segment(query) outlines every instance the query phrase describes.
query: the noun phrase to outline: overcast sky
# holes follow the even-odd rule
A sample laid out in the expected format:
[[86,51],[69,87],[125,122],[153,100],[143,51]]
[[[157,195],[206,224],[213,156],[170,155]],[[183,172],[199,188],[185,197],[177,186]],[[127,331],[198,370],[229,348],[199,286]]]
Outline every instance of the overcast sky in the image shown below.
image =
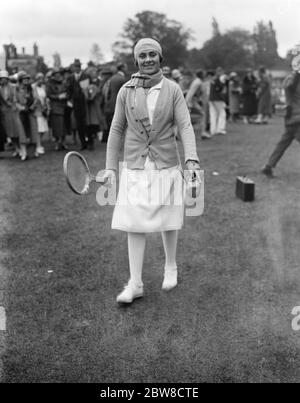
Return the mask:
[[280,55],[285,56],[286,52],[295,44],[300,42],[300,0],[162,0],[14,0],[2,0],[0,12],[0,40],[3,44],[11,41],[15,43],[19,49],[24,46],[27,53],[31,53],[33,42],[37,42],[40,48],[40,53],[45,56],[45,61],[51,66],[53,61],[52,56],[55,51],[60,53],[64,64],[70,64],[76,56],[84,62],[89,60],[90,50],[93,43],[98,43],[107,61],[112,57],[111,46],[118,37],[127,18],[132,17],[138,12],[149,10],[165,13],[169,19],[175,19],[194,31],[195,41],[190,43],[190,47],[201,47],[204,41],[211,37],[211,20],[213,16],[218,20],[221,31],[237,27],[245,28],[251,31],[258,20],[272,20],[276,29]]

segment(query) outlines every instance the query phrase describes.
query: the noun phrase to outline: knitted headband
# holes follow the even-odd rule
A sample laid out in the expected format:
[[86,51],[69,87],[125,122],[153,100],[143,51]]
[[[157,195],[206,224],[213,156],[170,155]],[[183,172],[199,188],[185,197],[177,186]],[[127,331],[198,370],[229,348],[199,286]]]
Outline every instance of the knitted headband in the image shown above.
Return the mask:
[[143,52],[148,51],[156,51],[162,58],[162,49],[160,44],[155,40],[151,38],[144,38],[140,40],[139,40],[135,46],[134,49],[134,59],[137,60],[138,55]]

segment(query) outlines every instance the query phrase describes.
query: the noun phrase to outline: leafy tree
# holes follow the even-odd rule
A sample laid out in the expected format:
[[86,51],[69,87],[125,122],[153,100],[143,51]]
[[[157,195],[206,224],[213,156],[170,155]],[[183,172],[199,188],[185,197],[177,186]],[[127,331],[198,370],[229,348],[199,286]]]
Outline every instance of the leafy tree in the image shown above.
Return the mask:
[[258,21],[254,29],[253,38],[255,43],[255,47],[254,60],[256,65],[263,65],[267,67],[271,67],[277,63],[280,59],[278,53],[278,45],[276,36],[276,32],[271,21],[267,25],[262,21]]
[[96,43],[95,42],[92,46],[90,53],[91,59],[91,61],[95,63],[95,64],[99,64],[103,62],[104,61],[104,57],[99,45]]
[[254,42],[251,33],[243,29],[237,28],[229,30],[223,34],[219,31],[219,26],[215,18],[212,22],[213,35],[209,40],[205,42],[202,48],[198,50],[194,49],[190,52],[190,62],[194,67],[195,61],[199,63],[198,67],[203,67],[207,69],[214,69],[220,65],[226,69],[240,70],[253,65]]
[[213,37],[217,37],[217,36],[221,35],[219,27],[219,23],[217,21],[215,17],[213,17],[212,21]]
[[168,19],[166,15],[157,12],[149,11],[142,11],[144,12],[137,13],[134,18],[127,19],[124,26],[123,33],[121,34],[122,40],[114,43],[113,48],[116,59],[123,55],[128,55],[132,53],[132,49],[136,41],[144,37],[153,37],[159,40],[163,49],[164,64],[170,65],[170,67],[176,67],[182,63],[188,54],[188,44],[192,37],[192,31],[186,28],[178,21]]
[[244,29],[236,27],[227,31],[226,30],[226,35],[231,38],[240,46],[245,50],[247,51],[253,56],[255,49],[255,43],[252,34],[248,31]]
[[187,63],[188,67],[195,70],[202,68],[207,67],[207,63],[204,55],[202,49],[194,48],[192,48],[189,52]]
[[261,21],[256,24],[253,33],[240,28],[235,28],[222,33],[219,28],[217,20],[213,17],[212,26],[212,37],[206,41],[201,49],[192,49],[189,54],[189,64],[194,67],[197,62],[199,67],[203,67],[209,69],[214,69],[219,65],[228,70],[243,70],[248,67],[257,67],[264,64],[266,67],[283,66],[285,62],[279,56],[277,50],[278,46],[276,37],[276,33],[271,22],[267,24]]

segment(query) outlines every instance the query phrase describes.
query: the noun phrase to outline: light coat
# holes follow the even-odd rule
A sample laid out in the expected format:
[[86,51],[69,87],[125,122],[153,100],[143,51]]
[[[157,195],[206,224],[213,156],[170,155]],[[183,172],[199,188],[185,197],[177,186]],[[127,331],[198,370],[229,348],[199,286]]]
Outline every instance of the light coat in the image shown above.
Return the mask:
[[180,162],[174,131],[174,126],[177,125],[183,144],[185,162],[189,159],[199,161],[196,150],[196,144],[194,131],[192,126],[189,112],[181,89],[176,83],[164,77],[161,90],[155,108],[151,130],[151,134],[148,136],[141,123],[137,118],[135,111],[135,87],[128,83],[123,86],[119,92],[117,99],[115,112],[110,131],[107,148],[106,168],[117,170],[118,166],[119,152],[121,145],[123,136],[125,136],[124,153],[124,159],[129,169],[144,169],[145,162],[148,155],[154,160],[157,169],[167,168],[178,165]]

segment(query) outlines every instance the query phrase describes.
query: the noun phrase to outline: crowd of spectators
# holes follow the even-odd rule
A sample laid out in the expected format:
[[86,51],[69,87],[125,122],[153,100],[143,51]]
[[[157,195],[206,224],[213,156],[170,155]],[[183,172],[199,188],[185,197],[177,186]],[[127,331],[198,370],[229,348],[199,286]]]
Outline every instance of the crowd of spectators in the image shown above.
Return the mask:
[[180,85],[184,93],[192,118],[192,122],[199,126],[202,139],[208,139],[217,134],[226,134],[227,130],[226,127],[227,121],[235,122],[242,119],[245,124],[267,124],[269,119],[274,112],[274,107],[278,97],[278,91],[274,91],[271,77],[264,67],[260,67],[256,74],[251,68],[242,74],[234,72],[226,73],[222,67],[217,67],[215,71],[209,71],[199,70],[194,73],[189,71],[181,72],[177,69],[172,71],[168,68],[164,67],[163,72],[166,76],[175,81]]
[[[34,77],[30,77],[24,70],[11,76],[5,71],[0,71],[0,152],[8,148],[12,149],[13,156],[25,161],[29,154],[29,145],[33,146],[33,156],[38,157],[46,152],[42,141],[48,133],[53,141],[55,150],[67,150],[66,138],[71,138],[74,145],[79,144],[81,150],[94,150],[96,140],[106,144],[115,108],[118,91],[129,78],[126,64],[120,63],[113,66],[98,68],[91,63],[83,71],[80,59],[75,59],[72,65],[66,68],[53,68],[45,75],[39,73]],[[202,139],[209,139],[218,134],[226,134],[227,121],[235,122],[242,119],[244,123],[266,124],[273,111],[273,101],[271,79],[265,68],[261,67],[256,75],[250,68],[242,75],[235,72],[226,73],[220,66],[214,71],[199,70],[195,72],[182,69],[171,70],[168,66],[163,66],[163,75],[176,83],[182,88],[192,119],[192,123],[198,127]]]
[[13,149],[13,156],[25,161],[28,157],[29,145],[33,145],[35,158],[44,154],[43,139],[49,133],[54,142],[54,150],[67,150],[66,140],[67,136],[72,136],[75,145],[79,138],[81,150],[88,149],[93,151],[96,138],[105,143],[107,140],[115,106],[117,94],[122,85],[126,82],[126,65],[122,63],[109,67],[99,68],[91,64],[83,71],[80,59],[75,59],[71,67],[65,68],[53,68],[45,75],[39,73],[34,77],[30,77],[25,71],[21,71],[11,77],[7,71],[0,71],[0,150],[4,150],[7,146]]

